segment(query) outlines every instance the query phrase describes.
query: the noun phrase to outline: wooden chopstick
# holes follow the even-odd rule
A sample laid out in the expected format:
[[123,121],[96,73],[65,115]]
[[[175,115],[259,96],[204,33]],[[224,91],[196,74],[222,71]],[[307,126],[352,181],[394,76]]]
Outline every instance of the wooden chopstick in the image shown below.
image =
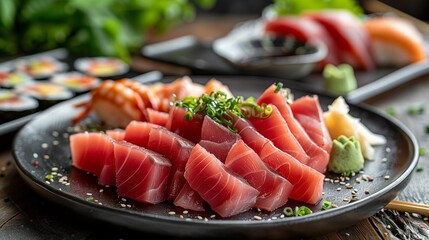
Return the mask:
[[392,200],[390,203],[385,206],[385,209],[397,210],[398,211],[404,212],[415,213],[427,216],[429,215],[429,205],[400,201],[396,200]]

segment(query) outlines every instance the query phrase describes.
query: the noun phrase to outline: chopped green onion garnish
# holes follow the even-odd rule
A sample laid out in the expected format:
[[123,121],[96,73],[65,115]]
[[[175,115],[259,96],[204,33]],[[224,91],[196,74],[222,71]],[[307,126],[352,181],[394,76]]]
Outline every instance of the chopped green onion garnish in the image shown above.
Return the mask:
[[423,147],[420,147],[419,150],[419,155],[421,156],[425,155],[426,151],[427,150]]
[[294,215],[294,212],[292,208],[290,207],[285,207],[283,210],[283,212],[286,217],[290,217]]
[[423,114],[424,112],[424,107],[422,106],[416,107],[413,106],[409,107],[407,111],[409,115],[414,115]]
[[350,177],[352,175],[352,171],[346,171],[342,173],[341,172],[341,176],[346,177]]
[[391,116],[395,116],[396,114],[396,112],[394,108],[392,107],[387,107],[389,108],[385,108],[387,109],[385,110],[387,114]]
[[332,202],[325,200],[323,200],[322,205],[322,210],[327,210],[332,208]]
[[274,92],[275,93],[277,93],[282,89],[283,85],[283,84],[279,82],[278,84],[277,82],[276,88]]
[[416,171],[419,172],[423,171],[424,168],[421,166],[420,166],[416,168]]
[[305,206],[302,206],[296,209],[296,215],[298,216],[302,216],[307,215],[312,213],[312,210],[309,208]]
[[52,181],[54,177],[52,174],[49,174],[45,176],[45,179],[48,181]]
[[226,93],[219,91],[217,92],[212,92],[208,95],[204,94],[199,97],[186,97],[182,99],[174,101],[174,105],[184,108],[188,111],[184,117],[186,120],[190,121],[194,118],[195,114],[204,115],[208,116],[218,123],[225,126],[233,132],[237,131],[232,125],[233,123],[231,114],[244,118],[260,118],[264,119],[270,116],[273,110],[271,106],[266,104],[259,105],[255,103],[255,98],[251,97],[244,100],[243,96],[232,97],[228,97]]
[[87,200],[86,201],[90,202],[94,202],[94,198],[93,197],[89,197],[85,199]]

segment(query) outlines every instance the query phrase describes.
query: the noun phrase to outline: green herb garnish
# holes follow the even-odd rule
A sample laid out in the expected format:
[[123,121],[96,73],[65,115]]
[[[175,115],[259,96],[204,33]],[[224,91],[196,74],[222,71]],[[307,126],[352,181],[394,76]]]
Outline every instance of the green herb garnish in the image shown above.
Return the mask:
[[301,207],[296,207],[295,212],[296,215],[298,216],[302,216],[306,215],[311,214],[313,213],[311,209],[305,206],[299,206]]
[[425,155],[426,151],[427,150],[423,147],[420,147],[419,150],[419,155],[421,156]]
[[52,174],[49,174],[45,176],[45,180],[50,181],[52,181],[54,177]]
[[418,166],[416,169],[417,172],[420,172],[424,170],[425,169],[421,166]]
[[325,200],[323,200],[322,205],[322,210],[327,210],[332,208],[332,202]]
[[410,106],[409,108],[408,106],[407,113],[410,115],[420,115],[424,113],[424,107],[422,106]]
[[90,202],[94,202],[94,198],[93,197],[89,197],[85,199],[87,200],[86,201]]
[[276,15],[280,16],[283,15],[298,15],[306,11],[312,11],[330,9],[338,9],[347,10],[359,17],[362,17],[364,12],[358,1],[352,0],[292,0],[274,0],[272,7]]
[[252,98],[244,100],[243,96],[232,97],[228,97],[227,94],[221,91],[212,92],[208,95],[204,94],[199,97],[186,97],[174,102],[174,105],[184,108],[188,111],[185,116],[185,120],[191,121],[196,114],[206,115],[213,119],[216,122],[229,128],[232,132],[236,132],[236,130],[233,126],[233,115],[244,118],[260,118],[264,119],[270,116],[272,112],[272,106],[265,104],[260,105],[256,104]]
[[385,108],[387,109],[385,110],[388,115],[392,116],[396,116],[396,112],[394,108],[392,107],[387,107],[389,108]]
[[282,89],[283,85],[282,83],[277,83],[276,88],[274,92],[275,93],[277,93]]
[[292,217],[294,214],[294,212],[292,208],[290,207],[285,207],[283,210],[284,215],[287,217]]

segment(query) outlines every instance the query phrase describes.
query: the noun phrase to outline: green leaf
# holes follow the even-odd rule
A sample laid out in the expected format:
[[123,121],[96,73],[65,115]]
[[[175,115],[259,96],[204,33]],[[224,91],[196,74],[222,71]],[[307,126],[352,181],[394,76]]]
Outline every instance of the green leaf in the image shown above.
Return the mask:
[[14,18],[16,13],[16,7],[14,1],[15,0],[1,0],[0,3],[0,21],[2,25],[6,28],[11,28],[13,23]]
[[329,9],[340,9],[347,10],[359,17],[363,17],[363,10],[358,1],[356,0],[275,0],[272,6],[277,15],[298,15],[305,11],[309,11],[309,10],[313,11]]

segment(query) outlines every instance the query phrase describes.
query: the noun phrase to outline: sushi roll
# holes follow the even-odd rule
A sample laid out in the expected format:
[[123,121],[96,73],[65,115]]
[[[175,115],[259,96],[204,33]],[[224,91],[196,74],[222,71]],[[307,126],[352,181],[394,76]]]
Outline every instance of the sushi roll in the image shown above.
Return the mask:
[[8,122],[35,112],[39,106],[38,101],[30,97],[20,95],[12,90],[4,89],[0,89],[0,123]]
[[86,58],[81,58],[76,60],[74,65],[77,70],[84,73],[92,76],[101,77],[111,77],[121,75],[127,73],[130,67],[124,62],[120,60],[115,58],[105,57],[88,57]]
[[24,58],[17,60],[15,66],[16,70],[27,73],[34,78],[39,79],[46,78],[56,73],[62,72],[68,69],[68,65],[52,57],[48,56],[41,56],[43,57],[38,57]]
[[74,92],[79,93],[81,93],[86,92],[95,88],[100,84],[102,80],[101,79],[96,77],[83,74],[79,72],[73,71],[74,72],[59,73],[54,75],[50,80],[52,83],[63,86],[69,89]]
[[12,68],[3,68],[1,69],[0,70],[0,87],[10,89],[18,86],[24,84],[29,83],[35,81],[32,77],[27,74],[23,72],[13,71]]
[[73,97],[75,93],[73,93],[65,87],[58,85],[48,81],[37,81],[30,84],[26,84],[21,86],[16,89],[18,93],[35,98],[39,101],[40,109],[44,109],[62,101],[67,100]]
[[373,59],[378,66],[391,67],[399,67],[424,60],[426,57],[426,53],[423,35],[418,30],[415,25],[406,19],[394,16],[378,16],[367,19],[364,24],[364,27],[370,35],[370,47]]

